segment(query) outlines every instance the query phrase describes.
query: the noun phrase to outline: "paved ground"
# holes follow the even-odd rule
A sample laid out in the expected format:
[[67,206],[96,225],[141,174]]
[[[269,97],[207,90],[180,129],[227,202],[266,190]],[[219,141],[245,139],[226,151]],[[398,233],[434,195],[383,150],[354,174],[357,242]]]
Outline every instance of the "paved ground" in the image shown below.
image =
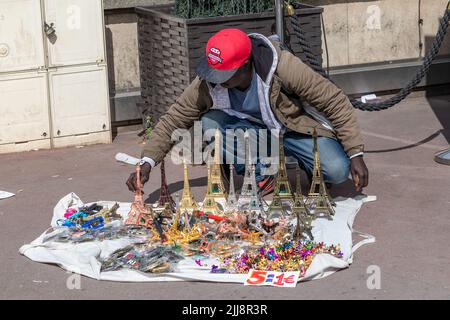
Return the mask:
[[[378,242],[364,247],[357,252],[352,266],[325,279],[301,284],[295,289],[251,288],[236,284],[178,283],[134,284],[101,282],[82,277],[81,290],[68,290],[65,283],[69,275],[56,266],[35,263],[18,254],[18,248],[34,239],[48,227],[53,207],[60,198],[73,191],[86,201],[105,200],[131,201],[132,197],[124,183],[132,168],[115,162],[114,156],[118,151],[138,155],[140,148],[135,133],[121,133],[112,144],[47,151],[38,151],[18,154],[0,155],[0,189],[17,193],[16,197],[0,201],[0,236],[2,264],[0,271],[0,298],[105,299],[161,299],[165,298],[188,299],[303,299],[333,298],[342,299],[450,298],[449,240],[450,220],[450,167],[436,164],[433,160],[434,153],[447,147],[450,140],[450,95],[430,98],[415,96],[392,110],[375,113],[358,112],[368,149],[366,160],[370,170],[370,185],[364,193],[378,196],[378,201],[364,206],[356,219],[355,228],[375,235]],[[381,290],[367,290],[367,267],[375,264],[381,268]],[[198,168],[191,171],[195,191],[198,197],[204,192],[204,169]],[[170,167],[168,180],[172,191],[181,189],[182,170],[178,167]],[[334,188],[334,195],[354,195],[350,182]],[[151,194],[159,185],[159,175],[157,169],[146,189]]]

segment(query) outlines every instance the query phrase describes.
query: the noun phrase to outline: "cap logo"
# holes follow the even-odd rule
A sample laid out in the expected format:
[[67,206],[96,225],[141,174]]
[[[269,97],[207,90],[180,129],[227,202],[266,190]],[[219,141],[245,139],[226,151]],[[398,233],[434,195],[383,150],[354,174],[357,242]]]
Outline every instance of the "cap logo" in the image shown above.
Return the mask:
[[212,65],[216,65],[223,62],[223,60],[221,57],[221,51],[218,49],[214,47],[213,47],[209,49],[211,50],[210,51],[207,56],[210,64]]

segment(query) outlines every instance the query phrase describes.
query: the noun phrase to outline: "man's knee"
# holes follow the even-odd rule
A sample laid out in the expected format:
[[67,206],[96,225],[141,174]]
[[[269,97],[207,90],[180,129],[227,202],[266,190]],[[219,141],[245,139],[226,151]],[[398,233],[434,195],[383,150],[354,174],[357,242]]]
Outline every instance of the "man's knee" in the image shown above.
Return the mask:
[[203,130],[205,131],[209,129],[222,129],[227,122],[226,119],[227,115],[225,112],[218,110],[211,110],[207,112],[207,113],[203,115],[201,119],[202,125]]
[[324,177],[325,182],[333,184],[339,184],[344,182],[348,179],[350,171],[350,160],[347,158],[337,158],[327,163],[322,163],[322,169]]

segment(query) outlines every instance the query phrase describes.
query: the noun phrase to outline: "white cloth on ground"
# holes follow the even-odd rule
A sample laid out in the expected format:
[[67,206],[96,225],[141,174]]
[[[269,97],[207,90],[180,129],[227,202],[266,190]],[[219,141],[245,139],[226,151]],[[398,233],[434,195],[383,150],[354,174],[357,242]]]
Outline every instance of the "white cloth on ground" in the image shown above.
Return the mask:
[[[246,274],[228,274],[210,273],[212,264],[218,265],[218,261],[214,259],[202,259],[202,266],[197,265],[194,257],[186,259],[178,263],[174,273],[156,274],[150,274],[128,269],[100,273],[101,265],[97,258],[105,258],[115,251],[130,244],[129,240],[123,239],[87,242],[78,244],[51,242],[43,242],[45,232],[31,243],[21,247],[19,252],[33,261],[44,263],[54,263],[66,270],[99,280],[130,282],[179,281],[199,281],[244,283]],[[314,222],[312,231],[315,241],[322,242],[326,245],[341,244],[344,255],[342,259],[337,258],[328,254],[320,254],[315,257],[310,267],[301,281],[318,279],[326,277],[341,269],[348,268],[353,261],[353,253],[364,244],[375,242],[375,237],[353,230],[353,222],[362,205],[367,202],[376,200],[376,197],[361,197],[353,198],[336,198],[336,213],[333,220],[319,218]],[[57,219],[62,219],[67,208],[71,206],[81,207],[83,203],[76,194],[72,193],[60,200],[54,209],[51,225],[55,228]],[[130,209],[130,203],[120,203],[118,213],[126,217]],[[365,238],[357,244],[353,244],[352,237],[353,233]],[[100,201],[96,203],[110,207],[116,202]]]

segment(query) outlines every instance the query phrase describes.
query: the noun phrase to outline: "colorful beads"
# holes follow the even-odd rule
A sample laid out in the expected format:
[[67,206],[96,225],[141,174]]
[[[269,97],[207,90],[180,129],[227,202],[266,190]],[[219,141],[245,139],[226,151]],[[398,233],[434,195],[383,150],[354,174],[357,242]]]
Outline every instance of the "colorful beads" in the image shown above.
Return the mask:
[[246,273],[251,269],[282,272],[291,271],[300,271],[303,277],[311,264],[316,254],[330,254],[338,258],[343,258],[340,246],[327,246],[322,243],[317,243],[310,241],[294,241],[278,242],[273,245],[266,245],[258,249],[245,250],[239,254],[221,259],[222,267],[226,269],[231,273]]

